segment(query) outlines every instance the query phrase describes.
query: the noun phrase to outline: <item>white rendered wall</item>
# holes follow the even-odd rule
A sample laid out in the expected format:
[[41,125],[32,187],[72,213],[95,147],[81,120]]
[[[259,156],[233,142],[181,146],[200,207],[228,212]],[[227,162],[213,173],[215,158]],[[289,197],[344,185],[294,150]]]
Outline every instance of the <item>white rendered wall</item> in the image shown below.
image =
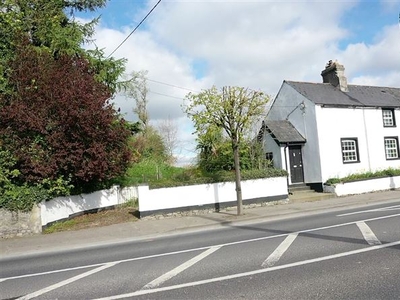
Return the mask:
[[[400,129],[397,127],[383,127],[382,116],[382,110],[375,108],[325,108],[320,106],[316,106],[316,113],[318,125],[320,142],[322,178],[322,182],[334,177],[344,177],[356,173],[361,173],[385,169],[390,167],[395,168],[400,168],[400,160],[386,160],[384,142],[384,137],[396,136],[400,137]],[[359,158],[360,162],[354,163],[343,163],[342,159],[341,142],[341,138],[357,138],[358,142]],[[399,112],[397,109],[396,114],[396,120],[400,120]]]
[[[304,175],[304,181],[308,183],[318,182],[322,182],[320,159],[318,138],[319,140],[319,132],[316,125],[315,108],[315,104],[300,94],[289,85],[284,82],[267,116],[267,120],[289,120],[302,136],[306,139],[306,143],[302,147],[302,152]],[[285,170],[285,165],[282,166]],[[288,169],[289,167],[289,160],[288,162]]]
[[[150,190],[148,186],[139,186],[139,210],[141,213],[145,212],[170,209],[175,208],[191,207],[222,203],[227,202],[236,201],[235,182],[227,182],[223,183],[207,184],[155,189]],[[243,202],[245,204],[247,199],[254,199],[268,197],[288,195],[286,177],[270,178],[253,180],[241,181]]]
[[397,189],[400,188],[400,176],[396,176],[392,177],[389,177],[373,179],[352,182],[346,183],[335,184],[334,186],[324,186],[324,191],[327,192],[334,193],[338,196],[342,196],[358,194],[387,190]]
[[135,193],[132,189],[128,189],[130,192],[125,193],[123,198],[120,194],[118,186],[114,186],[107,190],[96,191],[96,192],[89,194],[75,195],[77,196],[59,197],[55,198],[49,201],[43,201],[41,204],[41,222],[43,226],[56,221],[69,218],[72,215],[94,209],[103,208],[116,205],[121,204],[129,200],[127,196],[129,194],[131,195]]

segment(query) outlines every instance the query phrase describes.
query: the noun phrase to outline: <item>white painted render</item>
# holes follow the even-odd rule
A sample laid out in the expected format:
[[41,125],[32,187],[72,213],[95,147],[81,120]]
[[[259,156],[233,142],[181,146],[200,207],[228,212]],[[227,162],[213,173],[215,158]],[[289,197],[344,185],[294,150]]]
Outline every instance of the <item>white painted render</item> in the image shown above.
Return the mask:
[[[55,198],[49,201],[43,201],[40,205],[40,209],[41,227],[59,220],[67,219],[74,215],[95,209],[110,207],[127,202],[133,198],[139,198],[139,211],[146,211],[193,206],[199,206],[216,203],[222,203],[236,200],[235,184],[231,182],[222,183],[186,186],[170,188],[154,189],[150,190],[147,185],[134,187],[127,187],[121,188],[114,186],[109,189],[94,192],[94,193]],[[272,178],[242,181],[242,190],[244,203],[249,199],[277,196],[288,195],[288,191],[285,177]]]
[[[384,137],[400,136],[400,129],[397,127],[384,127],[382,119],[382,110],[379,108],[329,108],[316,106],[316,117],[318,126],[322,175],[321,180],[323,182],[330,178],[337,177],[344,177],[351,174],[386,169],[390,167],[395,168],[400,168],[400,160],[386,160],[384,142]],[[360,161],[356,163],[343,163],[342,159],[341,138],[357,138],[358,142],[359,158]],[[395,114],[396,120],[400,120],[399,110],[395,110]]]
[[[284,82],[267,115],[267,120],[288,120],[307,141],[302,147],[302,152],[304,175],[304,182],[309,183],[321,183],[332,177],[344,177],[350,174],[381,170],[391,167],[400,168],[400,160],[386,160],[384,144],[384,137],[400,137],[400,109],[395,109],[395,119],[398,127],[383,127],[382,108],[354,108],[350,107],[344,108],[323,107],[320,105],[316,105],[298,92],[288,84]],[[341,138],[357,138],[359,151],[360,163],[342,163]],[[281,145],[281,151],[276,150],[277,144],[271,139],[265,137],[265,149],[274,153],[281,153],[281,156],[277,155],[276,166],[286,170],[283,160],[284,152],[284,145]],[[288,171],[290,176],[290,168],[288,164]]]
[[114,186],[109,189],[98,191],[88,194],[60,197],[55,198],[49,201],[44,201],[40,203],[41,217],[41,225],[44,226],[50,223],[63,219],[67,219],[72,215],[95,209],[108,207],[124,203],[134,198],[137,198],[137,187],[128,187],[121,189],[117,186]]
[[[306,139],[306,143],[302,146],[302,154],[304,173],[304,181],[308,183],[321,182],[321,167],[320,163],[319,138],[316,122],[315,113],[315,104],[300,94],[288,84],[284,82],[267,116],[267,120],[286,120],[290,121],[300,134]],[[286,169],[284,163],[282,169]],[[288,160],[288,169],[290,169],[289,162]]]
[[[139,186],[139,209],[140,213],[177,208],[192,207],[205,205],[225,203],[227,202],[236,201],[235,182],[226,182],[224,183],[206,184],[155,189],[151,189],[147,186]],[[243,204],[246,204],[246,200],[268,197],[288,195],[288,190],[286,177],[278,177],[274,178],[270,178],[241,181],[242,190]]]
[[332,186],[324,186],[324,191],[327,192],[336,194],[338,196],[342,196],[358,194],[373,192],[387,190],[391,190],[400,188],[400,176],[389,177],[372,179],[367,180],[336,184]]

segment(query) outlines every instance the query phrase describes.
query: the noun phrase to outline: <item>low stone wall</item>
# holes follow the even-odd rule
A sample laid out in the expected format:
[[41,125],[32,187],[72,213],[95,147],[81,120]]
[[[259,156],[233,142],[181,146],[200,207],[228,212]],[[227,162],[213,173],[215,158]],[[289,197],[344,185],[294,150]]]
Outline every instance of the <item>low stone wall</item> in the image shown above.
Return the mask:
[[112,188],[95,192],[90,194],[85,194],[73,196],[55,198],[49,201],[43,202],[35,205],[31,212],[12,212],[0,209],[0,238],[9,238],[19,236],[23,236],[41,233],[43,228],[54,222],[71,218],[75,216],[100,209],[107,209],[126,202],[133,199],[137,199],[138,194],[137,187],[127,187],[122,189],[117,186],[113,186]]
[[[168,213],[157,213],[145,216],[140,219],[147,220],[158,220],[177,217],[182,217],[195,216],[204,215],[217,212],[215,208],[211,208],[207,209],[203,209],[183,210],[178,210],[174,212]],[[259,207],[273,206],[283,204],[289,204],[289,198],[280,200],[263,202],[259,202],[250,204],[244,204],[243,207],[244,210]],[[237,211],[237,206],[228,206],[220,209],[219,208],[219,212],[228,212]]]
[[378,191],[391,190],[400,188],[400,176],[394,176],[390,177],[378,178],[373,179],[361,180],[352,182],[333,184],[335,185],[324,185],[324,192],[333,193],[337,196],[343,196],[350,195],[359,194]]
[[[146,185],[138,186],[139,206],[140,217],[146,217],[150,215],[155,215],[166,214],[183,211],[203,210],[214,209],[214,211],[224,207],[236,206],[236,188],[234,182],[225,182],[221,183],[205,184],[165,188],[151,189]],[[245,180],[241,181],[243,205],[281,200],[288,198],[288,190],[286,177],[276,177],[274,178],[267,178],[251,180]]]
[[21,211],[13,212],[2,209],[0,209],[0,238],[6,238],[17,237],[35,234],[42,232],[42,227],[41,220],[40,209],[39,205],[35,205],[31,212],[19,212]]

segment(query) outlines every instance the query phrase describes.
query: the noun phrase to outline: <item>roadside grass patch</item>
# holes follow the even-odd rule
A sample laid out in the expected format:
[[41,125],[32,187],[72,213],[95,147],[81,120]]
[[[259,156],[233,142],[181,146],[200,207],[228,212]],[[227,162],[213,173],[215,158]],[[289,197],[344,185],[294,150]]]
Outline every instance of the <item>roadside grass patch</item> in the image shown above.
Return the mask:
[[52,224],[43,230],[43,234],[49,234],[57,232],[68,231],[72,231],[90,228],[95,227],[105,226],[129,222],[133,222],[138,220],[137,207],[137,200],[133,199],[123,204],[119,205],[113,209],[108,209],[99,211],[95,213],[90,213],[84,214],[68,220],[56,222]]

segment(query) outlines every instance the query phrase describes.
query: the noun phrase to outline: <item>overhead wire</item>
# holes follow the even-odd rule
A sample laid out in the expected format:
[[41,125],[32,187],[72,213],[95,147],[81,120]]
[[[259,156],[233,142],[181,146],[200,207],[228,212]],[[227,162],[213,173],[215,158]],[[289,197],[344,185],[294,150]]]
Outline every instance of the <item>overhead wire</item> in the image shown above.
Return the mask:
[[159,4],[162,0],[159,0],[146,15],[138,24],[130,33],[113,51],[107,56],[107,58],[111,57],[126,41],[140,26],[154,10]]
[[163,82],[150,79],[147,78],[147,80],[155,83],[161,84],[172,87],[177,88],[184,90],[185,90],[197,93],[201,91],[198,91],[188,88],[182,87],[170,84]]

